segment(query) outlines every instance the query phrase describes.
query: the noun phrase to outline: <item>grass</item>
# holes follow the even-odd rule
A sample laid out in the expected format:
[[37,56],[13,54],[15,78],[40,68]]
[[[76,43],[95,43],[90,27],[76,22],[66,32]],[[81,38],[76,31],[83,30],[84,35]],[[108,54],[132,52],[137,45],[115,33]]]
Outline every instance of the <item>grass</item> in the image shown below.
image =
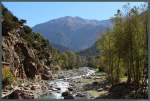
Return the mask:
[[120,80],[120,82],[126,82],[127,81],[127,77],[122,77]]
[[95,90],[90,90],[88,91],[87,91],[90,95],[94,97],[98,97],[106,94],[107,92],[108,91],[103,91],[99,92]]
[[85,78],[81,78],[80,82],[81,81],[83,83],[87,84],[97,81],[95,82],[99,82],[103,79],[100,78],[96,79],[93,78],[95,77],[87,79]]

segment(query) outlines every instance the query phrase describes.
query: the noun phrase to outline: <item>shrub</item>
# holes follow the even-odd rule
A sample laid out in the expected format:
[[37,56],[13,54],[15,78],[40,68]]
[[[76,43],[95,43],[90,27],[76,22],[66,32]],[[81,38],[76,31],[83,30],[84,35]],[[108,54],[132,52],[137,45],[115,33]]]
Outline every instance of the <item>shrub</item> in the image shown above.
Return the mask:
[[14,80],[15,79],[13,74],[10,69],[10,68],[5,66],[5,67],[2,68],[2,74],[3,78],[2,76],[3,84],[3,86],[12,84]]
[[25,33],[29,34],[32,33],[32,29],[30,27],[25,25],[24,28]]

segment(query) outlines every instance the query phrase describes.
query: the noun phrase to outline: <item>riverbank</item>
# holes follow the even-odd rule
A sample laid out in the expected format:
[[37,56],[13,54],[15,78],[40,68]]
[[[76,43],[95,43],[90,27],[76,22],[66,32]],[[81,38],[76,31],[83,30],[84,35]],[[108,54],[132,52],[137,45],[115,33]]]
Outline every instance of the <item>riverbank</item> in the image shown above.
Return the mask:
[[25,99],[67,99],[93,99],[103,94],[107,93],[107,91],[104,91],[104,85],[108,87],[110,86],[105,84],[109,82],[106,82],[106,74],[101,72],[102,73],[94,73],[97,72],[93,69],[88,67],[82,67],[82,68],[64,71],[61,71],[56,74],[54,74],[54,80],[49,81],[39,80],[39,79],[32,81],[34,80],[17,80],[16,85],[12,85],[3,90],[2,91],[2,98],[15,99],[20,99],[18,98]]
[[2,98],[5,99],[38,99],[42,96],[46,95],[50,92],[48,92],[48,87],[49,85],[47,81],[41,80],[27,80],[19,79],[17,80],[15,85],[10,85],[6,87],[6,88],[2,90]]
[[99,96],[104,95],[109,91],[107,90],[111,87],[110,86],[107,80],[106,82],[106,74],[102,72],[96,73],[97,72],[93,69],[87,67],[83,67],[79,69],[77,69],[66,71],[62,71],[58,73],[57,78],[59,79],[52,81],[49,82],[49,83],[52,87],[52,88],[56,90],[57,91],[54,91],[51,89],[50,88],[51,94],[42,98],[46,99],[53,99],[51,98],[60,99],[94,99]]
[[61,71],[53,75],[55,76],[53,80],[47,81],[42,80],[38,79],[34,80],[24,80],[18,79],[16,83],[18,83],[16,85],[12,85],[2,90],[2,98],[5,99],[99,99],[124,98],[126,99],[131,98],[135,98],[139,93],[138,98],[147,98],[148,96],[140,93],[141,90],[140,89],[136,89],[134,85],[132,84],[125,84],[126,80],[124,77],[122,80],[119,84],[112,86],[111,85],[106,78],[106,73],[102,72],[95,72],[97,71],[88,67],[82,67],[82,68],[64,71]]

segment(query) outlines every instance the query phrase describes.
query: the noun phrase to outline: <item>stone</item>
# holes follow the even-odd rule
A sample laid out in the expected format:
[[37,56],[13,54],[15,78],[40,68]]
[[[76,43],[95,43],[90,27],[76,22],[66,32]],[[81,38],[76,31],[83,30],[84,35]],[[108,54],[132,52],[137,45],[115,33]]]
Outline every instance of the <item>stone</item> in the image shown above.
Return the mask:
[[5,89],[10,90],[14,89],[9,85],[5,87]]
[[63,76],[58,76],[58,79],[62,79],[66,77]]
[[49,89],[45,86],[41,86],[41,89],[43,90],[47,90]]
[[52,79],[52,75],[41,74],[41,78],[44,80],[51,80]]
[[37,71],[35,63],[29,60],[30,59],[26,59],[25,58],[24,63],[25,68],[24,69],[27,76],[27,77],[32,79],[36,77],[35,76]]
[[95,77],[95,79],[101,79],[101,77]]
[[57,93],[60,93],[60,91],[57,91]]
[[33,86],[32,85],[31,90],[36,90],[36,88],[37,87]]
[[77,92],[76,97],[85,97],[87,95],[80,93],[82,92],[78,93]]
[[58,91],[58,89],[54,88],[51,89],[54,91]]
[[104,88],[100,88],[96,90],[99,92],[104,90],[102,89]]
[[96,82],[91,83],[94,85],[92,86],[97,86],[99,83],[95,81]]
[[72,95],[67,91],[65,92],[63,92],[62,95],[64,98],[65,99],[74,99],[73,95]]
[[69,87],[71,88],[68,88],[69,91],[73,91],[73,88]]
[[60,90],[62,89],[57,87],[57,88],[55,89]]
[[20,90],[16,90],[10,94],[9,95],[4,97],[3,99],[33,99],[35,97],[31,96],[30,96],[24,93],[24,92]]
[[24,87],[23,86],[24,90],[29,90],[29,88],[28,87]]

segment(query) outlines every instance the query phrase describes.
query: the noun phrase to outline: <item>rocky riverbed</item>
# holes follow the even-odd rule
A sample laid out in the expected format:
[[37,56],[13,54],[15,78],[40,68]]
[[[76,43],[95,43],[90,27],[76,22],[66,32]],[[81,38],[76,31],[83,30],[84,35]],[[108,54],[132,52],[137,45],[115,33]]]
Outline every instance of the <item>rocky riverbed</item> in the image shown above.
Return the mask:
[[41,98],[43,99],[94,99],[99,96],[104,95],[108,92],[109,87],[110,87],[108,82],[106,80],[106,74],[101,72],[102,73],[96,73],[95,70],[88,67],[83,67],[81,68],[72,70],[64,71],[59,72],[57,76],[56,75],[57,79],[53,81],[50,81],[49,83],[50,87],[49,91],[52,92],[48,95]]
[[94,99],[100,96],[103,96],[108,93],[108,90],[110,87],[109,83],[106,80],[106,74],[101,72],[102,73],[96,73],[96,71],[95,70],[88,67],[82,67],[82,68],[64,71],[61,71],[56,74],[54,74],[55,76],[54,80],[49,81],[37,80],[34,81],[30,80],[23,80],[25,81],[20,80],[20,84],[17,84],[17,86],[10,86],[7,90],[3,90],[2,94],[2,98],[17,99]]
[[41,80],[34,81],[32,80],[25,80],[19,79],[21,80],[17,80],[17,83],[19,84],[7,86],[6,88],[2,90],[2,98],[5,99],[39,99],[41,96],[46,95],[49,93],[48,90],[48,86],[49,86],[48,82]]

